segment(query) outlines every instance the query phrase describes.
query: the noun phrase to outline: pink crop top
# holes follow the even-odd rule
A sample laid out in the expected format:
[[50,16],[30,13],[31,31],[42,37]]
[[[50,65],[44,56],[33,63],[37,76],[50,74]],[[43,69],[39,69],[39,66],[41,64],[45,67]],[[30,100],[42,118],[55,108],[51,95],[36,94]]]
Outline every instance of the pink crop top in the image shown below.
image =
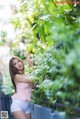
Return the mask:
[[32,93],[32,89],[30,85],[31,84],[25,83],[20,82],[16,84],[16,93],[11,96],[12,99],[19,99],[26,100],[30,101],[31,93]]

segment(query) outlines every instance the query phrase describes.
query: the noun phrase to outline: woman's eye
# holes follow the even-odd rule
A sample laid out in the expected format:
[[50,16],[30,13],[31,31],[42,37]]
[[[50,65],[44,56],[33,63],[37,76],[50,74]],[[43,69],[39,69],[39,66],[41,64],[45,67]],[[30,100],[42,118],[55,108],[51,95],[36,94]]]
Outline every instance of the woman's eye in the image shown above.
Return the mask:
[[17,61],[20,62],[20,60]]
[[15,62],[12,64],[16,65],[16,62]]

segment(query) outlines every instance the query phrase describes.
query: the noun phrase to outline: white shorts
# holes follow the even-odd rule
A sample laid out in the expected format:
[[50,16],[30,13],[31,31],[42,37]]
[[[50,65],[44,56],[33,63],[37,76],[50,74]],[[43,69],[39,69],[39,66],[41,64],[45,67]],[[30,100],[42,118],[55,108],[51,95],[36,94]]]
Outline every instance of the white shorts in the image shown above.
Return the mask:
[[14,99],[12,102],[11,107],[10,111],[11,109],[11,113],[17,111],[21,110],[25,112],[26,113],[30,113],[31,112],[30,109],[30,102],[23,100],[18,99]]

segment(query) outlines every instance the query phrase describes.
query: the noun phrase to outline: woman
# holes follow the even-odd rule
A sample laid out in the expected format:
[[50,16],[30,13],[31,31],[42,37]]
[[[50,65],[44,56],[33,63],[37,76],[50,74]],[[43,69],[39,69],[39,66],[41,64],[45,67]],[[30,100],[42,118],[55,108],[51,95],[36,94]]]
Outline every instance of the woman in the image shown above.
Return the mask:
[[[16,119],[31,119],[30,106],[30,100],[32,89],[33,86],[34,88],[34,84],[33,81],[30,80],[30,76],[29,76],[25,74],[24,73],[24,65],[22,60],[17,57],[13,57],[10,59],[9,66],[10,74],[13,85],[15,90],[15,94],[13,95],[12,95],[11,99],[12,97],[11,112]],[[30,58],[27,59],[29,64],[31,65],[33,64],[30,64]]]

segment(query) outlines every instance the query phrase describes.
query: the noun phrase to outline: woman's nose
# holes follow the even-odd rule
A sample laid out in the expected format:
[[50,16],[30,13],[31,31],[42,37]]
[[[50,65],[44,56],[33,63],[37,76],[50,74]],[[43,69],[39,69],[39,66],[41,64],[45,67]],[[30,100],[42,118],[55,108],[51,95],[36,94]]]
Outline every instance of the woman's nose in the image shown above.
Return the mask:
[[18,65],[22,64],[20,63],[19,61]]

